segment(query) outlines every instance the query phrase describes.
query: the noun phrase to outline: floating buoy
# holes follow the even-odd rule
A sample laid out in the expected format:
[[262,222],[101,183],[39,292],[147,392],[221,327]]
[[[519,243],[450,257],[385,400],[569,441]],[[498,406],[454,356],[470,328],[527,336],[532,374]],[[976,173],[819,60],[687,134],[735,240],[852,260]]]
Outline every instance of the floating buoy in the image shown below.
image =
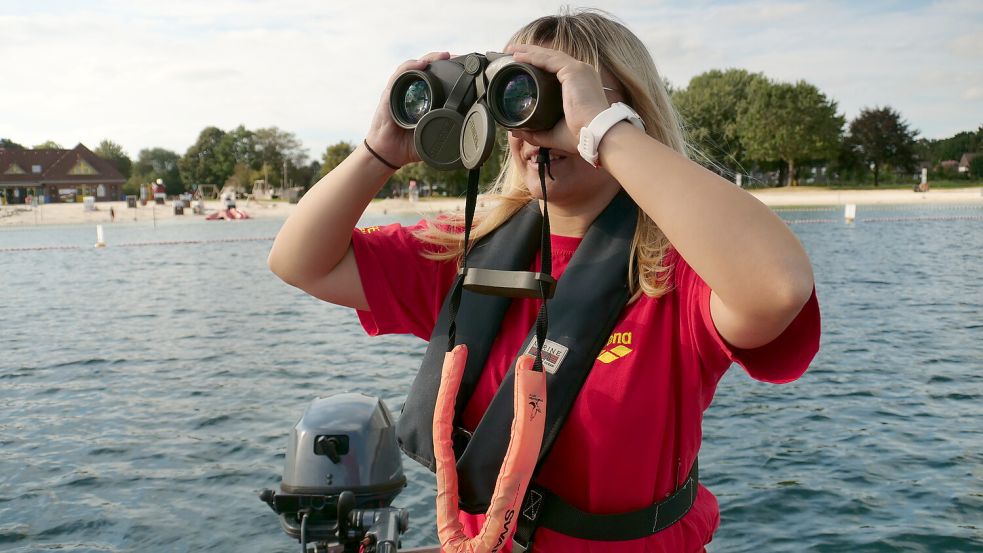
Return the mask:
[[845,221],[849,223],[854,221],[856,217],[856,204],[847,204],[845,207],[844,218],[845,216]]
[[97,239],[95,245],[96,248],[102,248],[106,247],[106,242],[105,244],[102,225],[97,225],[96,231]]

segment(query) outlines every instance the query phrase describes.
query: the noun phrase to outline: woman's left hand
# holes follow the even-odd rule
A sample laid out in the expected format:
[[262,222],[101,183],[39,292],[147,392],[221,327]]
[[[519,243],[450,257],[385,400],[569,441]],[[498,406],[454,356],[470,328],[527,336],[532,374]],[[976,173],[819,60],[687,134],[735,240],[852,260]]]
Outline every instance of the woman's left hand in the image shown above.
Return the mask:
[[562,52],[528,44],[514,44],[507,47],[505,52],[512,55],[516,61],[530,64],[545,71],[556,74],[561,85],[564,119],[560,121],[550,130],[536,132],[513,130],[513,135],[535,146],[551,148],[573,153],[577,152],[581,128],[589,124],[597,114],[608,108],[610,104],[605,95],[600,74],[590,65],[580,61]]

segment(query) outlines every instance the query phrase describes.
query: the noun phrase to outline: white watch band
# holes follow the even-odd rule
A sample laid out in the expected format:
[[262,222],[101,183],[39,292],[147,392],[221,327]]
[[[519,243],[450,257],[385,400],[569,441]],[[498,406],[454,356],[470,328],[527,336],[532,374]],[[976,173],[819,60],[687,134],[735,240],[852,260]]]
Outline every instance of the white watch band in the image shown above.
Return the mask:
[[583,158],[594,166],[598,168],[598,148],[602,138],[614,125],[623,120],[627,120],[637,128],[644,131],[644,124],[638,114],[629,106],[619,101],[600,113],[586,126],[580,130],[580,138],[578,146],[578,151]]

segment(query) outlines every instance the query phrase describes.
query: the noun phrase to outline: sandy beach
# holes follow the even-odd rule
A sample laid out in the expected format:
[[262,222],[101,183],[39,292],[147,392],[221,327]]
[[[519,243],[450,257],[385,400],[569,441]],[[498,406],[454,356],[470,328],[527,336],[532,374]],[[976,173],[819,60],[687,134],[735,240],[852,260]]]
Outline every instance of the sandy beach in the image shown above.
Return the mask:
[[[849,204],[862,205],[917,205],[936,204],[983,205],[983,187],[939,189],[920,194],[906,190],[832,190],[814,187],[786,187],[773,189],[751,190],[752,194],[767,205],[776,208],[836,206]],[[163,205],[149,204],[128,209],[125,202],[103,202],[96,204],[96,211],[86,211],[81,203],[49,204],[34,207],[19,205],[0,207],[0,227],[44,225],[100,224],[159,221],[174,219],[201,219],[204,215],[194,215],[189,207],[180,215],[176,215],[171,201]],[[372,201],[365,213],[378,214],[409,214],[430,215],[441,212],[464,210],[464,198],[438,198],[412,202],[402,199],[388,199]],[[285,201],[238,201],[238,208],[248,213],[251,218],[286,218],[297,206]],[[220,209],[220,201],[208,201],[206,205],[206,216]],[[116,218],[111,217],[111,208]]]

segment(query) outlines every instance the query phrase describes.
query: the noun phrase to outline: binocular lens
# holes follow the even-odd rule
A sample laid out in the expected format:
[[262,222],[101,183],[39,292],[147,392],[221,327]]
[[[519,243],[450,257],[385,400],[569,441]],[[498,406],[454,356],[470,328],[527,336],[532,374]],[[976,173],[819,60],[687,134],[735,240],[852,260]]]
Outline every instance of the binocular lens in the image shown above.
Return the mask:
[[525,73],[515,73],[508,80],[504,86],[499,102],[499,107],[502,114],[513,122],[524,121],[532,114],[536,107],[538,99],[538,89],[532,77]]
[[415,124],[429,111],[432,105],[432,98],[430,89],[426,82],[421,79],[414,81],[407,86],[403,99],[402,106],[402,113],[405,117],[407,123]]

